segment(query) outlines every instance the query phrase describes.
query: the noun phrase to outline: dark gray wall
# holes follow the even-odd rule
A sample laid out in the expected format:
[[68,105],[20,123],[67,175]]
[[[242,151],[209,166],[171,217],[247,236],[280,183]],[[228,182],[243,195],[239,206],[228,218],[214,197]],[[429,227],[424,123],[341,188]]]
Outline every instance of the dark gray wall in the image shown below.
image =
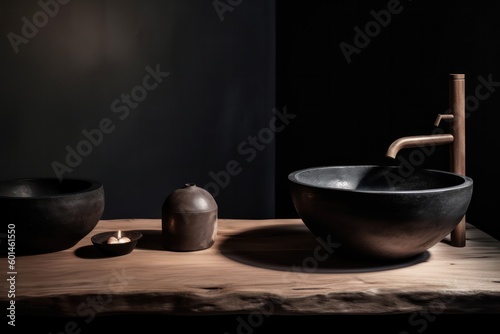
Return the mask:
[[[103,0],[43,1],[45,8],[36,1],[7,0],[0,3],[0,15],[3,39],[1,56],[0,179],[31,177],[91,178],[103,182],[106,194],[106,208],[103,218],[158,218],[161,214],[161,206],[168,193],[190,181],[212,192],[219,205],[219,215],[223,218],[265,218],[274,216],[274,133],[270,128],[275,106],[275,16],[274,1],[245,1],[233,6],[216,9],[211,1],[169,0],[165,1]],[[72,150],[81,153],[79,157],[67,154]]]

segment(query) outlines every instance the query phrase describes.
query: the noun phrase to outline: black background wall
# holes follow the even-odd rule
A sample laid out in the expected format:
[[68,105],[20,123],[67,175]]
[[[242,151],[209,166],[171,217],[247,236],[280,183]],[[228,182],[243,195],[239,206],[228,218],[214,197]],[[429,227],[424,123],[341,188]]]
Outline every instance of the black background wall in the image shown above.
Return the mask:
[[130,0],[40,1],[8,1],[0,3],[2,34],[0,145],[0,179],[31,177],[91,178],[103,182],[106,195],[106,206],[103,218],[160,218],[162,204],[169,193],[187,183],[194,183],[209,190],[216,198],[221,218],[270,218],[274,216],[274,164],[275,148],[274,133],[266,129],[275,115],[275,11],[274,1],[248,1],[229,10],[216,11],[211,1],[138,1]]
[[[430,134],[435,128],[433,124],[438,113],[446,113],[449,107],[449,73],[464,73],[466,80],[466,173],[474,179],[473,198],[467,216],[467,221],[497,238],[500,238],[500,225],[495,217],[498,207],[497,193],[498,182],[494,176],[497,171],[496,157],[500,147],[500,140],[497,135],[500,104],[500,22],[498,18],[500,7],[495,2],[479,1],[456,1],[437,4],[431,1],[323,1],[308,5],[284,1],[277,1],[277,105],[287,105],[289,112],[298,116],[277,138],[276,204],[278,217],[294,217],[295,212],[288,193],[287,176],[292,170],[323,165],[379,164],[400,163],[384,157],[391,142],[403,136]],[[437,146],[435,152],[416,167],[448,170],[449,146]],[[349,44],[355,52],[343,53],[341,45]],[[410,150],[402,150],[400,156],[408,161]],[[448,125],[443,123],[442,130],[448,132]]]

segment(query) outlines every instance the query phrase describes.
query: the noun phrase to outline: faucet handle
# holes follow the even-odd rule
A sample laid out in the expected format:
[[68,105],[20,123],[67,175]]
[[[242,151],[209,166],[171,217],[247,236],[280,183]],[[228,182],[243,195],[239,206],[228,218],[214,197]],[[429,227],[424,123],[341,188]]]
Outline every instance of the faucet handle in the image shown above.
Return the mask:
[[434,123],[435,126],[439,126],[440,123],[442,119],[449,120],[455,119],[453,114],[438,114],[436,119]]

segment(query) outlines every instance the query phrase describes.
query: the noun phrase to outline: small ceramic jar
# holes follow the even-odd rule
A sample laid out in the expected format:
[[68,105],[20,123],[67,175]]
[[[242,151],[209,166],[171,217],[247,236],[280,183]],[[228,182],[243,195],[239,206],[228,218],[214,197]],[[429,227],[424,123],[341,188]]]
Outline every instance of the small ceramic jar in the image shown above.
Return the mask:
[[179,251],[195,251],[209,248],[214,244],[217,232],[218,212],[218,207],[216,202],[212,195],[204,189],[199,187],[192,183],[188,183],[184,187],[174,190],[165,200],[162,206],[162,240],[163,246],[166,250]]

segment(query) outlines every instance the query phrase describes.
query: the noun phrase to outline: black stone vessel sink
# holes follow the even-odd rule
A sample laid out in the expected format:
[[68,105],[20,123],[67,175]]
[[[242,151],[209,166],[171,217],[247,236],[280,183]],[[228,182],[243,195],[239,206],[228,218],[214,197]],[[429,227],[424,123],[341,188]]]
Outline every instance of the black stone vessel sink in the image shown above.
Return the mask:
[[73,246],[92,231],[99,221],[103,213],[105,202],[103,185],[99,182],[93,180],[79,179],[65,179],[61,181],[56,178],[26,178],[0,181],[0,215],[4,231],[9,231],[7,239],[2,235],[2,252],[6,251],[6,244],[14,245],[16,254],[35,254],[55,252],[67,249]]
[[465,215],[471,201],[473,189],[473,180],[469,177],[443,171],[423,169],[410,172],[397,166],[328,166],[306,169],[293,172],[288,177],[294,206],[299,216],[312,233],[325,240],[332,240],[339,243],[341,248],[356,256],[380,260],[400,260],[421,254],[445,238],[457,225]]

